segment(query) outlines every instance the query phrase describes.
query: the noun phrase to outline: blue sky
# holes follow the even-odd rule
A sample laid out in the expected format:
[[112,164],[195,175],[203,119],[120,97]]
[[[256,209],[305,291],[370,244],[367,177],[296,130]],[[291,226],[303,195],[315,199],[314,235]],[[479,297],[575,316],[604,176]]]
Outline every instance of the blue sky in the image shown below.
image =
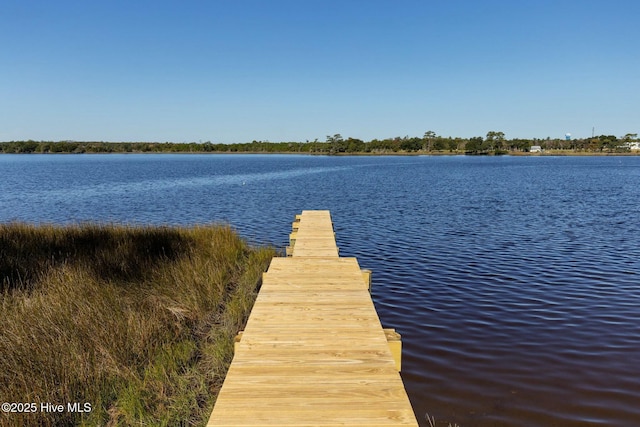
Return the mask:
[[507,138],[563,137],[566,131],[577,137],[606,134],[640,133],[640,3],[636,0],[542,0],[530,1],[498,0],[382,1],[256,0],[182,1],[0,0],[0,140],[206,141],[221,142],[325,140],[326,135],[338,133],[365,140],[398,136],[421,136],[430,129],[443,136],[484,136],[490,130],[505,132]]

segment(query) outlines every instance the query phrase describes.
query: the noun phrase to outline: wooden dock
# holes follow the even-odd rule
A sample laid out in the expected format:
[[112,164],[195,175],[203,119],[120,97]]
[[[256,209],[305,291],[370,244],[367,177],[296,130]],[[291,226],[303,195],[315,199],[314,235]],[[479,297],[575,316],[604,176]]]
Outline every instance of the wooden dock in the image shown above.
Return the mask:
[[329,211],[303,211],[294,221],[288,257],[273,259],[263,278],[263,283],[245,329],[236,345],[235,355],[207,426],[418,426],[399,373],[400,361],[400,340],[392,330],[383,330],[369,292],[369,273],[361,270],[356,258],[339,258]]

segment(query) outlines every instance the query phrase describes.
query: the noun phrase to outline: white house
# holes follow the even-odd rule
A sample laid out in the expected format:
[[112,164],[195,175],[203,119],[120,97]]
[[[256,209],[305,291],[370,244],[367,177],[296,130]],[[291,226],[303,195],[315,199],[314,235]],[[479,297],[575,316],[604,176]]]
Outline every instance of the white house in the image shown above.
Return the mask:
[[542,150],[541,146],[537,145],[533,145],[535,146],[531,146],[529,151],[532,153],[538,152],[542,152]]

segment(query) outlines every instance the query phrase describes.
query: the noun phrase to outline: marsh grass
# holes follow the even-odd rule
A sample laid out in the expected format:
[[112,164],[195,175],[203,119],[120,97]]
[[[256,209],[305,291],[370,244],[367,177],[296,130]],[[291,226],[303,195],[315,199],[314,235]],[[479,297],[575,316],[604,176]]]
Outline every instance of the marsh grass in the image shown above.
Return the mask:
[[[426,419],[429,425],[429,427],[436,427],[437,423],[434,416],[430,416],[427,412],[425,415],[425,419]],[[451,422],[450,424],[449,422],[447,427],[459,427],[459,425],[457,423],[452,425]]]
[[[275,253],[272,249],[251,249],[227,226],[205,226],[184,228],[81,225],[65,227],[0,224],[0,277],[2,281],[0,296],[0,402],[45,402],[65,405],[65,411],[60,413],[0,414],[0,425],[87,425],[205,425],[233,354],[233,337],[242,329],[253,303],[262,273]],[[67,413],[66,405],[73,402],[91,403],[90,413]]]

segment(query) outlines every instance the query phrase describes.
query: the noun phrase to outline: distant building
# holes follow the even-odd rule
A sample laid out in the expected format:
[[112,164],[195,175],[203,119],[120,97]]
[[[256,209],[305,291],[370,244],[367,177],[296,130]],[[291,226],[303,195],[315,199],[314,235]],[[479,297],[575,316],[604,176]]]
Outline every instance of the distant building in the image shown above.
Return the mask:
[[535,145],[533,146],[531,146],[529,151],[532,153],[538,152],[542,152],[542,150],[541,146]]
[[622,147],[627,148],[631,150],[640,150],[640,141],[637,141],[633,142],[629,142],[625,143]]

